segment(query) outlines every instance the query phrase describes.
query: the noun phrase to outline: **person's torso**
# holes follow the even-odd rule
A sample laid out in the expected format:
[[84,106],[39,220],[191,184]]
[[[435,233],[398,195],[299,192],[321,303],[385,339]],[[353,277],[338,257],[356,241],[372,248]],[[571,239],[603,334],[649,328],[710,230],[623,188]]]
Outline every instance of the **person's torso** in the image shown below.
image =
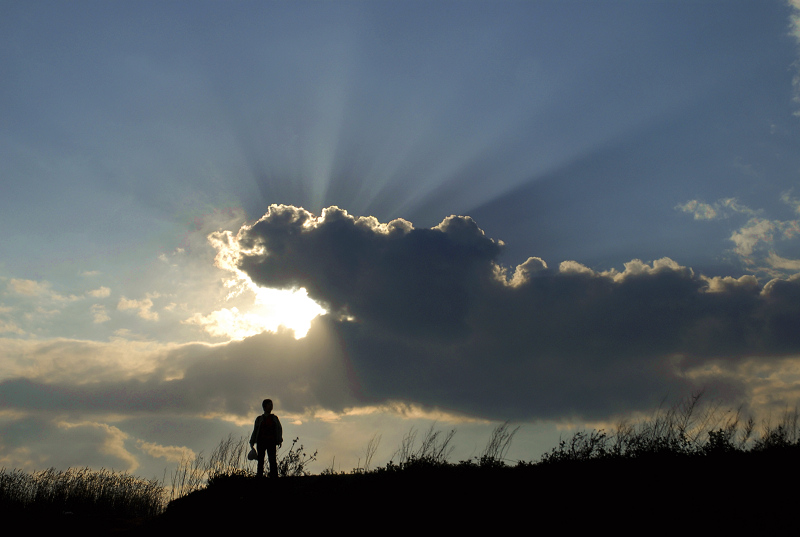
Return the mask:
[[276,426],[274,418],[272,414],[262,416],[262,418],[259,429],[258,438],[259,443],[268,442],[274,443],[276,439]]

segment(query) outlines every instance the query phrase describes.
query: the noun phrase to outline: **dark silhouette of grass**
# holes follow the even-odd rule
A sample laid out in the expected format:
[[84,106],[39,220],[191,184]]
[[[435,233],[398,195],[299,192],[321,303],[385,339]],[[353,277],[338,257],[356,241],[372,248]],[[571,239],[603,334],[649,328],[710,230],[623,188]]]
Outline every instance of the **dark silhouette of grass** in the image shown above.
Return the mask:
[[127,473],[85,468],[60,471],[52,469],[30,473],[19,470],[0,470],[0,507],[5,518],[26,525],[34,524],[37,531],[57,528],[61,531],[71,528],[83,530],[101,526],[106,531],[134,526],[163,512],[166,503],[161,484],[154,480],[147,481]]

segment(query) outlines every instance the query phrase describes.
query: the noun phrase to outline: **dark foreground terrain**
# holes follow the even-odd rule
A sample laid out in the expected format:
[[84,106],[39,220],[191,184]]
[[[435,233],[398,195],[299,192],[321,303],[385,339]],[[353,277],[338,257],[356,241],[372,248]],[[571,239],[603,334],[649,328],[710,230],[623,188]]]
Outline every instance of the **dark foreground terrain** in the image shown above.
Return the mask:
[[[503,456],[515,432],[504,423],[495,430],[482,457],[455,464],[447,462],[447,446],[455,431],[443,435],[431,428],[417,449],[411,432],[397,453],[400,461],[372,471],[355,470],[346,474],[305,475],[305,465],[316,457],[293,447],[278,465],[284,478],[258,479],[242,464],[245,440],[224,439],[210,457],[215,463],[202,467],[203,481],[163,509],[163,486],[130,476],[86,470],[59,472],[53,470],[32,475],[14,471],[0,474],[0,513],[12,530],[31,529],[38,533],[97,535],[277,535],[338,534],[355,535],[514,533],[648,535],[797,534],[797,485],[800,474],[800,411],[787,412],[779,426],[764,425],[760,433],[755,432],[755,421],[728,417],[718,426],[709,426],[709,413],[701,413],[701,426],[691,427],[697,413],[699,394],[636,425],[621,425],[609,435],[602,431],[579,431],[534,463],[506,464]],[[203,466],[195,463],[181,466],[189,469]]]
[[549,461],[515,466],[418,462],[364,473],[258,479],[242,473],[216,475],[207,486],[171,502],[160,516],[105,516],[102,511],[68,512],[30,508],[16,510],[1,506],[9,528],[30,528],[42,533],[93,535],[166,535],[247,534],[305,535],[311,532],[362,534],[489,532],[593,533],[602,529],[625,535],[642,534],[666,535],[675,532],[715,535],[727,532],[760,534],[797,531],[797,484],[800,473],[800,450],[793,446],[785,449],[688,456],[669,454],[627,458]]
[[681,532],[718,534],[723,531],[796,531],[799,522],[796,516],[798,461],[786,454],[686,460],[671,458],[647,460],[597,461],[491,468],[455,465],[363,474],[308,476],[271,480],[232,476],[216,480],[209,487],[172,502],[164,514],[132,529],[139,534],[174,534],[185,531],[198,532],[217,527],[229,532],[259,533],[266,527],[283,535],[317,531],[330,532],[340,529],[353,533],[487,531],[498,533],[525,531],[569,532],[610,529],[619,534]]

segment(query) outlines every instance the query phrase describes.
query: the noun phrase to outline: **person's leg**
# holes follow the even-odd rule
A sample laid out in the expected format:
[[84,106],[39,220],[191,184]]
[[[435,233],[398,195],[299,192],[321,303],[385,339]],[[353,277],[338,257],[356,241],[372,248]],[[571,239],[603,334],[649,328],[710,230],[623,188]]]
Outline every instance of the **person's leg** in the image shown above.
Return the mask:
[[264,467],[266,447],[260,444],[257,444],[257,456],[258,454],[257,463],[257,470],[256,475],[261,478],[264,474]]
[[277,446],[273,444],[266,448],[267,453],[269,461],[269,478],[278,477],[277,457]]

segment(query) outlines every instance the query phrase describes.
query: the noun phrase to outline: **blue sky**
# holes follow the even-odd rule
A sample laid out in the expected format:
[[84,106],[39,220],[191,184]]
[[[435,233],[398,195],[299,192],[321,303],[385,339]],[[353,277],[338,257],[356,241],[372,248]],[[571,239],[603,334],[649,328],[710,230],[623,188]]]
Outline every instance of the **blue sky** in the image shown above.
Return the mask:
[[465,458],[479,449],[493,426],[505,418],[523,424],[514,456],[529,457],[551,446],[563,428],[612,422],[704,387],[725,403],[765,416],[796,404],[799,345],[792,333],[800,318],[793,301],[800,271],[800,3],[777,0],[712,2],[610,1],[526,2],[4,2],[0,7],[0,224],[4,232],[0,247],[0,465],[23,467],[95,465],[158,475],[181,454],[208,449],[229,432],[246,434],[263,398],[272,395],[291,435],[351,468],[373,433],[382,431],[385,461],[409,427],[458,427]]

